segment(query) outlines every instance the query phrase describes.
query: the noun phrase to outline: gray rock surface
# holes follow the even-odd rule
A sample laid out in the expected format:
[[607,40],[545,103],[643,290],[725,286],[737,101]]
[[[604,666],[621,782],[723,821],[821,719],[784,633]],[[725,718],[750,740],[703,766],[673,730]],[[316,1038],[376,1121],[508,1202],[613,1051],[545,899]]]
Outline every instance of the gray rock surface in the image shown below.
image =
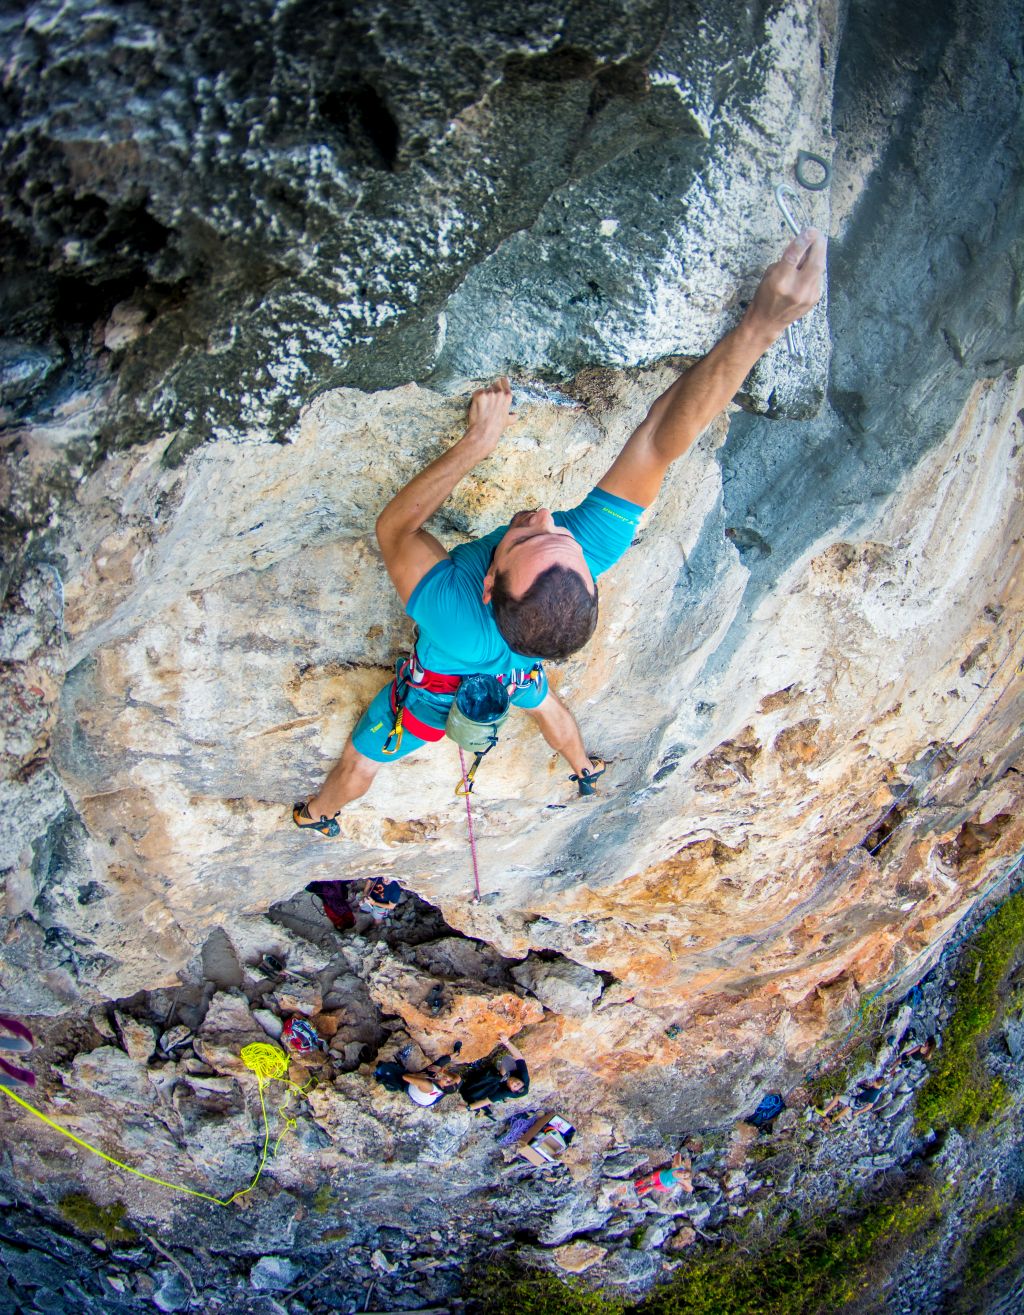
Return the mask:
[[[754,5],[738,24],[727,6],[708,5],[699,24],[683,3],[563,6],[542,0],[505,19],[468,2],[414,8],[396,23],[381,0],[329,15],[314,4],[258,0],[206,7],[185,25],[171,5],[129,5],[91,23],[89,6],[42,2],[5,23],[9,129],[2,159],[11,184],[4,217],[11,248],[4,289],[12,323],[11,388],[54,410],[67,392],[70,370],[46,389],[52,372],[43,361],[56,318],[69,301],[106,309],[104,362],[80,348],[72,370],[116,368],[121,402],[109,437],[175,432],[174,458],[212,433],[281,435],[311,394],[339,383],[382,388],[429,372],[447,335],[445,301],[470,271],[516,233],[539,224],[539,234],[514,251],[519,321],[550,324],[542,353],[506,336],[469,361],[467,353],[504,299],[500,264],[481,293],[467,291],[455,315],[449,369],[491,372],[494,360],[572,372],[584,365],[704,349],[722,311],[713,290],[741,216],[763,249],[776,230],[764,198],[769,179],[791,160],[795,138],[828,148],[827,118],[836,13],[804,3],[782,21],[769,5]],[[728,157],[764,172],[748,201],[727,195]],[[685,318],[674,311],[696,282],[713,295]],[[639,301],[633,271],[650,254],[650,277]],[[131,104],[131,117],[109,115],[106,106]]]
[[257,1290],[269,1292],[283,1291],[294,1283],[300,1271],[299,1267],[285,1257],[277,1256],[264,1256],[255,1264],[250,1272],[250,1282]]
[[525,962],[512,968],[511,975],[523,987],[537,997],[545,1007],[557,1013],[581,1017],[589,1015],[595,1002],[600,998],[603,983],[596,973],[582,965],[561,958],[549,961],[531,955]]

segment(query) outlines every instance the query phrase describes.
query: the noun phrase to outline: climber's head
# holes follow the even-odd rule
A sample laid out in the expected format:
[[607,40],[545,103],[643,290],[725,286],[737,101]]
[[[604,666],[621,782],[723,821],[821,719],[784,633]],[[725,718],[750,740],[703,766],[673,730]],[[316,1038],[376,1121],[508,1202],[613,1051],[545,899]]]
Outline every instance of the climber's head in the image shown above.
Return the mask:
[[597,589],[578,542],[567,529],[556,526],[548,509],[517,512],[495,550],[484,582],[483,601],[491,604],[496,626],[513,651],[524,656],[561,661],[585,645],[595,629],[598,613]]

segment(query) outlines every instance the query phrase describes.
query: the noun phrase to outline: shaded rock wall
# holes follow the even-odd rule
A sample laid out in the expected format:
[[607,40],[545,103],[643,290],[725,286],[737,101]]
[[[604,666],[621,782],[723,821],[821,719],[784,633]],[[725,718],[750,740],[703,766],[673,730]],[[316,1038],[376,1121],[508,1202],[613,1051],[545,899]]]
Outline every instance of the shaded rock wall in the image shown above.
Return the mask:
[[[113,407],[102,422],[108,443],[161,434],[175,459],[209,436],[282,435],[309,396],[339,383],[382,388],[430,373],[446,341],[445,301],[468,273],[514,235],[541,226],[515,261],[517,321],[483,356],[469,359],[477,315],[461,300],[445,368],[470,373],[520,366],[570,372],[594,362],[628,363],[706,347],[743,278],[749,281],[772,245],[776,225],[764,202],[767,177],[783,169],[799,142],[828,149],[827,124],[836,17],[833,5],[731,7],[650,0],[562,5],[540,0],[502,18],[473,3],[433,6],[287,4],[255,0],[208,7],[186,21],[169,5],[71,6],[42,3],[6,20],[6,297],[14,327],[41,354],[31,370],[23,352],[17,399],[56,413],[74,380],[115,378]],[[93,353],[88,330],[103,304],[120,310]]]
[[[245,941],[261,911],[315,879],[388,871],[440,909],[450,925],[516,958],[546,950],[613,978],[596,1013],[549,1010],[522,1035],[544,1083],[586,1110],[611,1085],[631,1118],[670,1123],[695,1101],[723,1115],[747,1104],[767,1071],[793,1071],[867,987],[918,962],[1020,844],[1020,380],[1020,70],[1012,6],[795,5],[729,10],[715,6],[535,7],[508,32],[463,9],[352,8],[343,20],[300,5],[178,12],[35,7],[8,22],[5,297],[13,330],[6,349],[8,606],[2,638],[10,702],[3,823],[5,997],[37,1014],[174,982],[216,926]],[[809,318],[810,362],[796,367],[780,344],[749,381],[742,412],[718,421],[672,475],[629,556],[603,588],[602,627],[587,653],[553,674],[595,748],[614,761],[602,800],[579,807],[544,743],[516,722],[481,776],[478,811],[486,899],[473,906],[452,755],[442,746],[385,772],[328,848],[289,828],[286,807],[318,781],[409,635],[369,532],[379,507],[459,430],[469,375],[506,368],[560,380],[564,404],[528,399],[501,452],[464,483],[436,521],[450,544],[541,500],[572,505],[598,478],[655,395],[728,324],[783,237],[769,197],[800,145],[835,155],[834,187],[808,204],[833,237],[828,301]]]

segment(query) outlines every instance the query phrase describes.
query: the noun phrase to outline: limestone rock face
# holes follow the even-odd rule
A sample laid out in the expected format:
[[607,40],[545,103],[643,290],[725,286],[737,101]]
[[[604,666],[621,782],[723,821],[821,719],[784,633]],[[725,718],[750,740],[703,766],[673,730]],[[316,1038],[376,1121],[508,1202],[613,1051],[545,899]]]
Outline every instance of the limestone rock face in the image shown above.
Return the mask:
[[463,1043],[459,1061],[469,1063],[490,1054],[500,1033],[516,1034],[526,1025],[541,1021],[543,1011],[536,1001],[522,998],[511,991],[502,991],[469,982],[446,982],[443,987],[425,973],[386,958],[370,975],[368,981],[371,996],[385,1014],[396,1015],[402,1019],[409,1034],[429,1061],[452,1052],[457,1041]]
[[590,1013],[594,1002],[601,996],[602,983],[597,974],[580,965],[563,959],[549,963],[532,955],[522,964],[512,969],[512,975],[518,983],[537,997],[545,1007],[556,1013],[572,1016],[585,1016]]
[[[795,1074],[820,1038],[844,1024],[864,991],[922,970],[971,901],[1006,871],[1021,848],[1021,498],[1020,73],[1012,5],[856,5],[843,19],[831,4],[669,6],[531,3],[514,19],[465,3],[414,6],[400,23],[372,0],[332,17],[299,3],[117,8],[41,2],[4,21],[8,258],[0,277],[12,337],[0,353],[9,436],[5,449],[0,820],[4,1007],[45,1016],[180,983],[198,959],[221,964],[198,1047],[221,1076],[239,1076],[236,1038],[265,1039],[242,996],[247,970],[276,945],[264,914],[314,881],[389,874],[445,916],[445,937],[373,966],[352,950],[350,1001],[334,1035],[350,1069],[378,1038],[380,1011],[399,1019],[430,1056],[469,1036],[465,1059],[488,1052],[499,1028],[515,1032],[540,1086],[573,1108],[668,1128],[754,1106],[765,1074]],[[777,345],[666,483],[625,560],[601,581],[601,626],[587,650],[548,674],[609,766],[597,799],[577,801],[563,765],[522,718],[512,719],[473,796],[484,898],[474,894],[454,748],[446,742],[383,770],[330,845],[291,828],[289,806],[315,789],[412,636],[372,537],[382,505],[461,431],[471,380],[509,369],[520,388],[519,419],[496,454],[465,479],[430,527],[449,546],[488,530],[522,506],[574,506],[603,474],[652,401],[730,324],[785,238],[771,196],[802,146],[834,160],[832,188],[804,199],[832,240],[828,295],[808,319],[803,364]],[[331,1112],[335,1157],[393,1151],[347,1072]],[[291,966],[320,970],[338,946],[329,926],[322,947]],[[440,1163],[455,1152],[439,1131],[430,1153]],[[423,1007],[437,979],[448,1003]]]
[[582,1242],[574,1242],[553,1249],[552,1254],[555,1262],[560,1269],[572,1273],[581,1273],[600,1263],[606,1255],[606,1249],[592,1243]]
[[241,1078],[247,1076],[249,1072],[240,1056],[241,1049],[248,1044],[267,1043],[267,1036],[251,1016],[245,998],[239,994],[218,992],[213,998],[194,1044],[196,1055],[219,1074]]

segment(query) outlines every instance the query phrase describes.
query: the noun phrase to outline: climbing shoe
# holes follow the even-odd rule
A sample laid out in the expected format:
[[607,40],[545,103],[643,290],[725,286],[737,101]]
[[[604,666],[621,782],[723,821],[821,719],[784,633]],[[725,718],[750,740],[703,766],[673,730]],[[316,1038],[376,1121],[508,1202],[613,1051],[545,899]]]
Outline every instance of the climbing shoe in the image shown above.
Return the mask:
[[604,760],[597,758],[592,760],[595,764],[594,768],[578,775],[574,774],[569,777],[570,781],[577,784],[579,796],[591,796],[597,793],[595,784],[599,777],[604,774],[606,767]]
[[297,803],[293,806],[292,819],[295,825],[301,829],[311,829],[328,838],[337,838],[340,833],[340,828],[335,816],[330,818],[322,814],[318,821],[312,818],[305,803]]

